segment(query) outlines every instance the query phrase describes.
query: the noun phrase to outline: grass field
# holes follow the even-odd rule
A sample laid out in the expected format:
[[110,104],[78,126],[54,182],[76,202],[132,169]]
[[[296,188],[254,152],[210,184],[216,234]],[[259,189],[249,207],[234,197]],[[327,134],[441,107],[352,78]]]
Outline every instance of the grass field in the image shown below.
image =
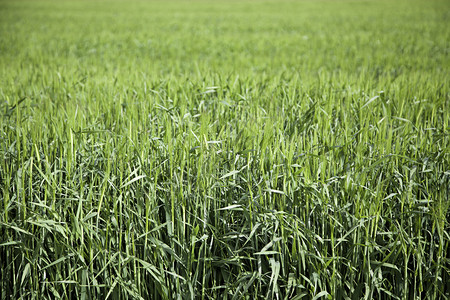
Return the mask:
[[0,0],[0,299],[388,299],[450,299],[450,124],[450,1],[321,0],[250,0],[94,1]]

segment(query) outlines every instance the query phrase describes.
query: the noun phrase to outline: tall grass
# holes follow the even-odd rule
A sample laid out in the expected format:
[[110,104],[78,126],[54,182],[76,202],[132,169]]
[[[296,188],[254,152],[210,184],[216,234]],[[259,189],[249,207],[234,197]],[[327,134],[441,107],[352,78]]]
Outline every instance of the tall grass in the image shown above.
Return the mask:
[[155,2],[133,1],[37,1],[0,1],[0,294],[2,299],[68,298],[73,299],[109,298],[172,299],[381,299],[443,299],[450,296],[449,177],[449,7],[448,2],[354,1],[188,1]]

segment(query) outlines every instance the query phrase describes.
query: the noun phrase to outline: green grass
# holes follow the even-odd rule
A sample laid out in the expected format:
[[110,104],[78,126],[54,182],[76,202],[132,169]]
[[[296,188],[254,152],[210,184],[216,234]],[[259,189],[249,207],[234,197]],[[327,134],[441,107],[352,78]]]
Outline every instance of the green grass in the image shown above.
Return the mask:
[[169,1],[24,1],[0,0],[0,299],[106,299],[142,298],[147,299],[444,299],[450,297],[450,204],[449,83],[450,5],[448,1],[277,1],[273,0]]

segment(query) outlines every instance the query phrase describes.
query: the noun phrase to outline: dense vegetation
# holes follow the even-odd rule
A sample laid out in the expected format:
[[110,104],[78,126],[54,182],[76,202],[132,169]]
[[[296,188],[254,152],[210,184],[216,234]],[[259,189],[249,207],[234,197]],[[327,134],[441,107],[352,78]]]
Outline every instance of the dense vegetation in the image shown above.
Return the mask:
[[0,299],[108,298],[179,299],[327,299],[360,298],[439,299],[450,297],[449,116],[450,99],[449,80],[450,5],[448,1],[300,1],[250,0],[96,1],[0,0]]

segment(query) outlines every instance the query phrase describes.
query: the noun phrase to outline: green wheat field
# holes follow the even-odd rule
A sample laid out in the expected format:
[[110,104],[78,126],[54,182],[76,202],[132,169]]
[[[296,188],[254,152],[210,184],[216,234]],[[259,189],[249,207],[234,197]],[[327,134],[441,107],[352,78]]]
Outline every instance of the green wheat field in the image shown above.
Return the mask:
[[167,0],[62,0],[0,0],[0,298],[7,299],[450,299],[450,2],[446,0]]

